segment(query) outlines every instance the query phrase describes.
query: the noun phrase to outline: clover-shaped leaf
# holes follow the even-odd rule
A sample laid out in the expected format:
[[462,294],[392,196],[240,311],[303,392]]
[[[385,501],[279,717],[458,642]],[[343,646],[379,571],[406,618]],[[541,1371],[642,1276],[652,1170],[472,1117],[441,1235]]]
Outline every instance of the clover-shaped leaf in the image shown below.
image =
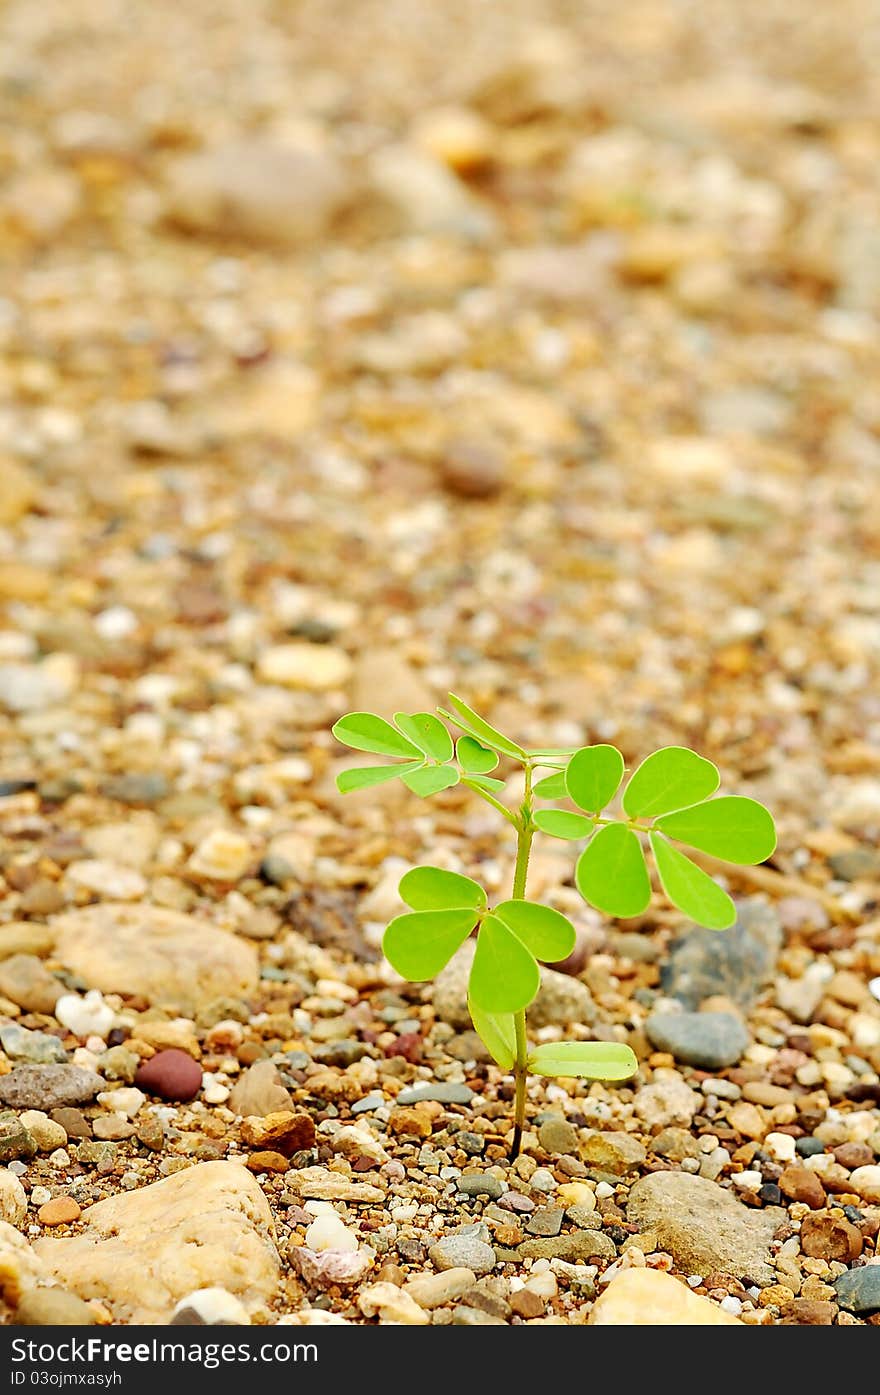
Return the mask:
[[527,759],[527,753],[521,746],[506,737],[455,695],[450,692],[449,701],[453,711],[449,712],[442,708],[438,709],[441,715],[451,721],[468,735],[472,736],[480,743],[520,761]]
[[512,1013],[522,1010],[534,998],[540,984],[539,968],[533,955],[523,942],[502,919],[491,913],[483,918],[478,935],[477,946],[469,978],[469,995],[479,1008],[491,1013]]
[[733,902],[726,892],[705,872],[666,840],[662,834],[655,831],[649,837],[662,887],[669,900],[679,909],[698,923],[710,929],[726,929],[736,921],[736,910]]
[[339,792],[345,794],[384,783],[399,777],[406,777],[418,771],[423,767],[417,762],[411,762],[404,765],[371,767],[354,767],[339,773],[336,782]]
[[495,769],[499,762],[499,757],[496,751],[488,749],[473,737],[465,735],[456,742],[456,754],[460,767],[468,774],[483,775]]
[[421,760],[423,754],[422,750],[384,719],[367,712],[353,712],[339,719],[332,727],[332,731],[337,740],[355,750],[413,760]]
[[449,766],[430,765],[402,775],[402,781],[412,793],[424,797],[429,796],[456,785],[460,778],[457,770]]
[[534,1073],[547,1076],[576,1077],[600,1080],[617,1080],[628,1079],[638,1071],[638,1061],[631,1048],[623,1044],[603,1042],[548,1042],[535,1048],[528,1057],[529,1068]]
[[558,771],[553,774],[543,778],[534,785],[533,793],[541,798],[551,800],[567,798],[568,792],[565,781],[565,771]]
[[642,914],[649,904],[651,892],[650,882],[642,846],[635,832],[622,823],[612,823],[598,829],[580,856],[576,867],[575,878],[579,891],[589,903],[609,915],[626,918]]
[[533,816],[533,822],[536,827],[549,835],[560,839],[576,841],[588,836],[595,826],[594,821],[583,814],[562,810],[539,810]]
[[407,714],[399,712],[394,714],[394,722],[406,738],[429,758],[444,763],[452,759],[454,751],[452,738],[443,723],[432,713]]
[[670,746],[656,751],[642,762],[629,780],[623,796],[623,809],[630,818],[652,818],[708,799],[717,789],[720,782],[719,772],[714,765],[685,747]]
[[545,962],[556,962],[567,958],[574,948],[576,937],[574,926],[562,913],[548,906],[519,899],[513,899],[501,903],[494,908],[493,914],[503,922],[531,952],[535,958]]
[[413,868],[402,876],[398,888],[401,899],[414,910],[441,909],[467,907],[477,910],[484,910],[488,902],[483,888],[474,880],[461,874],[432,866]]
[[468,1003],[469,1011],[476,1031],[492,1057],[502,1069],[508,1070],[513,1066],[516,1056],[516,1035],[514,1017],[509,1013],[498,1014],[485,1012],[469,996]]
[[383,951],[395,970],[408,981],[419,981],[433,978],[447,963],[468,937],[477,919],[477,913],[473,907],[464,907],[417,911],[399,916],[390,922],[383,935]]
[[740,865],[754,865],[764,861],[776,848],[776,834],[772,818],[768,810],[755,800],[740,796],[726,796],[664,814],[656,820],[655,828],[673,838],[701,851]]
[[566,791],[579,808],[588,813],[599,814],[613,798],[618,788],[624,772],[624,761],[620,752],[613,746],[601,744],[582,748],[573,755],[565,771],[565,781]]

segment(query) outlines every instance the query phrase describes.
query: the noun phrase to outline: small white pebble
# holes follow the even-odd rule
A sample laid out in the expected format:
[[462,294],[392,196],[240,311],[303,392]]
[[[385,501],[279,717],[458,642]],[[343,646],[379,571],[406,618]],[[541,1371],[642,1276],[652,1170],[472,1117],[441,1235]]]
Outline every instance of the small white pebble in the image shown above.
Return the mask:
[[739,1189],[748,1190],[756,1190],[760,1188],[762,1184],[762,1176],[760,1172],[756,1170],[745,1170],[738,1174],[734,1174],[731,1179],[733,1185]]
[[687,1276],[686,1282],[690,1288],[697,1288],[703,1281],[703,1276],[699,1275],[692,1275]]
[[738,1316],[742,1311],[743,1306],[740,1299],[732,1295],[728,1295],[721,1301],[719,1305],[722,1310],[731,1315]]
[[47,1188],[43,1186],[34,1186],[31,1191],[30,1197],[31,1205],[36,1208],[41,1206],[51,1200],[51,1191]]
[[70,1165],[70,1157],[65,1148],[60,1148],[53,1151],[49,1156],[48,1160],[50,1165],[57,1168],[64,1168]]
[[876,977],[869,981],[868,986],[869,992],[878,1000],[880,1000],[880,977]]
[[776,1161],[786,1162],[794,1161],[796,1155],[795,1139],[787,1134],[772,1132],[767,1134],[764,1143],[764,1147]]
[[599,1199],[607,1199],[613,1196],[615,1192],[615,1188],[605,1181],[600,1181],[596,1186],[596,1197]]

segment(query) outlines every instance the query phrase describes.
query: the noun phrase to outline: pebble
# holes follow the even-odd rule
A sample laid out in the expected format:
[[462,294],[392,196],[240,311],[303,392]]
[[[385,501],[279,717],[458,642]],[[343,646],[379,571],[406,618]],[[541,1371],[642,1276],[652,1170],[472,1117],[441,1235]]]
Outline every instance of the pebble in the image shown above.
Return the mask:
[[81,1212],[80,1205],[70,1196],[59,1196],[43,1204],[38,1210],[37,1218],[41,1225],[48,1227],[71,1223],[79,1219]]
[[452,1267],[435,1274],[427,1273],[417,1275],[407,1280],[404,1286],[405,1293],[422,1308],[430,1311],[460,1298],[471,1289],[476,1281],[476,1274],[472,1269],[465,1267]]
[[668,1274],[656,1269],[631,1268],[618,1273],[597,1300],[591,1311],[589,1321],[593,1325],[663,1325],[689,1327],[708,1325],[739,1325],[737,1318],[703,1296],[692,1293],[684,1283]]
[[331,691],[346,687],[352,673],[351,660],[344,651],[333,646],[307,643],[290,643],[271,647],[260,653],[255,674],[260,682],[314,692]]
[[834,1286],[838,1304],[846,1311],[860,1314],[880,1311],[880,1265],[874,1263],[852,1269],[838,1276],[834,1281]]
[[321,1212],[306,1230],[305,1243],[313,1251],[317,1253],[327,1250],[334,1250],[356,1252],[359,1246],[358,1236],[344,1225],[342,1220],[334,1210]]
[[837,1216],[827,1213],[806,1215],[801,1222],[800,1245],[803,1253],[809,1257],[848,1264],[861,1255],[864,1243],[861,1231],[843,1216]]
[[105,1002],[101,993],[96,990],[92,990],[81,997],[77,994],[65,994],[58,998],[54,1010],[57,1020],[81,1040],[94,1035],[106,1040],[115,1020],[115,1012]]
[[36,955],[31,953],[11,953],[4,959],[0,959],[0,994],[26,1011],[49,1015],[53,1013],[63,990],[61,984]]
[[404,1106],[424,1101],[431,1101],[447,1104],[468,1105],[473,1098],[474,1092],[467,1085],[451,1082],[419,1082],[414,1085],[405,1087],[397,1095],[396,1103]]
[[615,1259],[616,1252],[613,1240],[607,1233],[591,1228],[555,1236],[529,1239],[510,1249],[497,1246],[496,1255],[500,1261],[520,1264],[524,1260],[562,1260],[572,1264],[584,1263],[592,1259]]
[[485,1196],[491,1199],[498,1199],[503,1195],[505,1188],[504,1183],[498,1178],[488,1173],[475,1173],[473,1174],[463,1174],[457,1181],[458,1190],[469,1197]]
[[10,1024],[0,1028],[0,1044],[8,1057],[12,1060],[29,1062],[36,1065],[44,1065],[67,1061],[67,1052],[58,1037],[50,1034],[28,1030],[16,1024]]
[[200,1090],[202,1081],[202,1070],[198,1063],[184,1051],[172,1049],[158,1052],[139,1067],[134,1082],[148,1094],[167,1100],[180,1102],[193,1099]]
[[679,1061],[702,1069],[717,1070],[735,1064],[747,1049],[750,1039],[748,1031],[740,1019],[732,1014],[723,1012],[684,1012],[677,1014],[651,1014],[645,1024],[645,1031],[652,1045],[659,1050],[670,1052]]
[[240,1299],[223,1288],[212,1286],[196,1290],[182,1298],[176,1305],[170,1319],[170,1326],[250,1325],[250,1316]]
[[538,1132],[539,1143],[545,1151],[552,1154],[574,1155],[578,1152],[579,1134],[577,1129],[561,1115],[553,1115],[541,1123]]
[[674,1125],[689,1125],[702,1104],[701,1097],[680,1078],[659,1078],[656,1072],[654,1081],[638,1090],[634,1099],[634,1109],[637,1116],[647,1127],[661,1129]]
[[556,1236],[560,1233],[565,1215],[564,1209],[542,1207],[535,1210],[526,1222],[525,1229],[530,1235],[548,1237]]
[[236,1114],[242,1117],[251,1116],[262,1117],[277,1112],[291,1109],[292,1103],[289,1091],[282,1085],[277,1066],[271,1061],[257,1061],[240,1075],[230,1092],[229,1107]]
[[862,1200],[874,1205],[880,1205],[880,1165],[858,1166],[852,1173],[849,1180],[850,1187]]
[[24,1222],[27,1212],[27,1196],[19,1179],[13,1172],[5,1168],[0,1168],[0,1220],[12,1226],[19,1226]]
[[60,1287],[35,1287],[29,1289],[21,1295],[15,1314],[16,1323],[23,1326],[82,1326],[96,1324],[99,1320],[96,1310],[76,1295]]
[[[29,921],[14,921],[0,926],[0,963],[18,955],[29,958],[44,956],[50,953],[55,941],[55,932],[45,925]],[[56,981],[59,995],[63,987]],[[0,988],[1,991],[9,995],[5,988]],[[27,1010],[41,1010],[36,1008]]]
[[430,1322],[428,1315],[414,1300],[406,1290],[388,1282],[379,1282],[363,1289],[358,1296],[358,1307],[367,1318],[377,1317],[383,1322],[405,1325],[424,1325]]
[[26,1110],[19,1115],[20,1123],[26,1128],[33,1138],[39,1151],[50,1153],[57,1149],[65,1147],[68,1140],[68,1133],[61,1124],[50,1118],[45,1112],[36,1110]]
[[47,1112],[60,1107],[89,1103],[103,1086],[104,1081],[92,1071],[69,1064],[25,1065],[16,1067],[7,1075],[0,1078],[0,1101],[17,1109],[37,1109]]
[[67,870],[67,877],[73,884],[99,896],[122,902],[137,901],[146,895],[147,884],[143,876],[134,869],[100,859],[86,859],[72,864]]
[[778,1180],[778,1185],[783,1195],[791,1200],[803,1203],[815,1210],[823,1208],[826,1203],[826,1194],[818,1175],[806,1167],[792,1165],[785,1167]]
[[746,1207],[713,1181],[681,1172],[657,1172],[638,1180],[631,1189],[627,1206],[627,1218],[641,1229],[655,1232],[660,1248],[668,1251],[685,1273],[727,1273],[736,1278],[747,1277],[761,1285],[774,1282],[774,1273],[770,1266],[770,1245],[778,1222],[773,1214]]
[[227,829],[215,829],[206,835],[197,846],[187,864],[189,870],[194,876],[225,882],[235,882],[241,880],[254,858],[248,839]]
[[621,1175],[637,1170],[645,1161],[647,1156],[646,1149],[633,1135],[617,1131],[605,1132],[593,1131],[585,1135],[581,1148],[581,1156],[587,1165],[607,1172]]
[[490,1273],[494,1269],[496,1261],[495,1251],[480,1235],[473,1227],[466,1227],[459,1231],[443,1237],[429,1248],[428,1257],[439,1271],[467,1268],[477,1276]]
[[687,1008],[696,1009],[708,998],[721,994],[744,1008],[751,1006],[773,972],[782,939],[781,925],[776,911],[759,899],[740,901],[736,924],[722,934],[700,927],[693,927],[673,942],[666,962],[660,972],[665,995],[679,999]]

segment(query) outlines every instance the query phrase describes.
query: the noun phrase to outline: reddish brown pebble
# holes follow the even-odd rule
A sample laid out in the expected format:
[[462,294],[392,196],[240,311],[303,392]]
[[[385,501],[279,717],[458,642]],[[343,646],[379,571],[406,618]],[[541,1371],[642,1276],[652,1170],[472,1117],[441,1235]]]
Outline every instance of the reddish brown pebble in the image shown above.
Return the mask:
[[169,1101],[183,1102],[193,1099],[200,1089],[202,1081],[202,1071],[197,1062],[184,1051],[177,1049],[166,1049],[158,1052],[138,1069],[135,1079],[135,1084],[150,1094]]
[[289,1161],[283,1154],[273,1151],[252,1152],[247,1161],[247,1167],[254,1173],[270,1172],[275,1173],[283,1173],[287,1171],[290,1165]]
[[826,1195],[817,1174],[803,1167],[791,1166],[785,1168],[778,1181],[780,1189],[786,1198],[806,1204],[812,1209],[820,1209],[826,1205]]
[[803,1253],[812,1258],[838,1261],[847,1264],[861,1255],[864,1241],[861,1231],[842,1216],[836,1217],[828,1213],[806,1216],[801,1224],[800,1243]]
[[781,1317],[783,1325],[832,1325],[837,1309],[837,1305],[827,1300],[815,1300],[796,1298],[781,1309]]
[[511,1295],[510,1300],[510,1305],[514,1313],[525,1319],[532,1319],[543,1315],[545,1308],[545,1301],[537,1294],[525,1288]]
[[53,1226],[72,1223],[80,1217],[81,1209],[79,1205],[71,1196],[59,1196],[47,1202],[38,1209],[37,1218],[40,1223],[45,1226]]
[[417,1064],[422,1060],[423,1039],[419,1033],[403,1033],[385,1048],[385,1054],[387,1058],[401,1057],[412,1064]]
[[864,1142],[848,1142],[833,1149],[833,1155],[836,1162],[850,1171],[863,1166],[872,1165],[875,1161],[874,1150]]

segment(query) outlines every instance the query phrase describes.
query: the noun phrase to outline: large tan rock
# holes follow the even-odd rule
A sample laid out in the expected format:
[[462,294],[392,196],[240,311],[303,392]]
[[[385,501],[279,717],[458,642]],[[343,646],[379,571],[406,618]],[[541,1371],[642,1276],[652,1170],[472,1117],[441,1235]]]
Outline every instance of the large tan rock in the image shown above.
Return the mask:
[[166,200],[166,216],[190,232],[211,236],[241,238],[249,242],[293,246],[312,241],[324,231],[349,198],[349,185],[344,171],[331,152],[294,148],[255,139],[234,142],[177,159],[170,168]]
[[82,1218],[88,1227],[84,1235],[36,1241],[34,1253],[53,1277],[84,1299],[97,1298],[109,1305],[116,1320],[137,1323],[167,1323],[178,1300],[197,1289],[217,1284],[238,1297],[250,1313],[265,1306],[274,1295],[280,1267],[270,1209],[257,1180],[241,1163],[229,1161],[201,1163],[134,1192],[114,1196],[87,1209]]
[[143,996],[152,1003],[173,1007],[191,1015],[203,1005],[221,996],[246,996],[258,982],[258,957],[254,946],[195,917],[142,904],[110,903],[63,914],[53,922],[56,933],[55,956],[64,966],[76,972],[91,989]]
[[680,1269],[689,1274],[705,1274],[720,1272],[765,1286],[774,1282],[776,1275],[770,1264],[770,1247],[774,1232],[785,1214],[780,1208],[752,1209],[743,1204],[730,1192],[708,1179],[682,1172],[660,1171],[641,1178],[630,1190],[626,1218],[641,1229],[656,1234],[659,1247],[671,1254]]
[[589,1320],[593,1325],[742,1325],[736,1317],[725,1312],[705,1297],[692,1293],[683,1282],[660,1270],[633,1268],[622,1272],[615,1277],[594,1305]]

